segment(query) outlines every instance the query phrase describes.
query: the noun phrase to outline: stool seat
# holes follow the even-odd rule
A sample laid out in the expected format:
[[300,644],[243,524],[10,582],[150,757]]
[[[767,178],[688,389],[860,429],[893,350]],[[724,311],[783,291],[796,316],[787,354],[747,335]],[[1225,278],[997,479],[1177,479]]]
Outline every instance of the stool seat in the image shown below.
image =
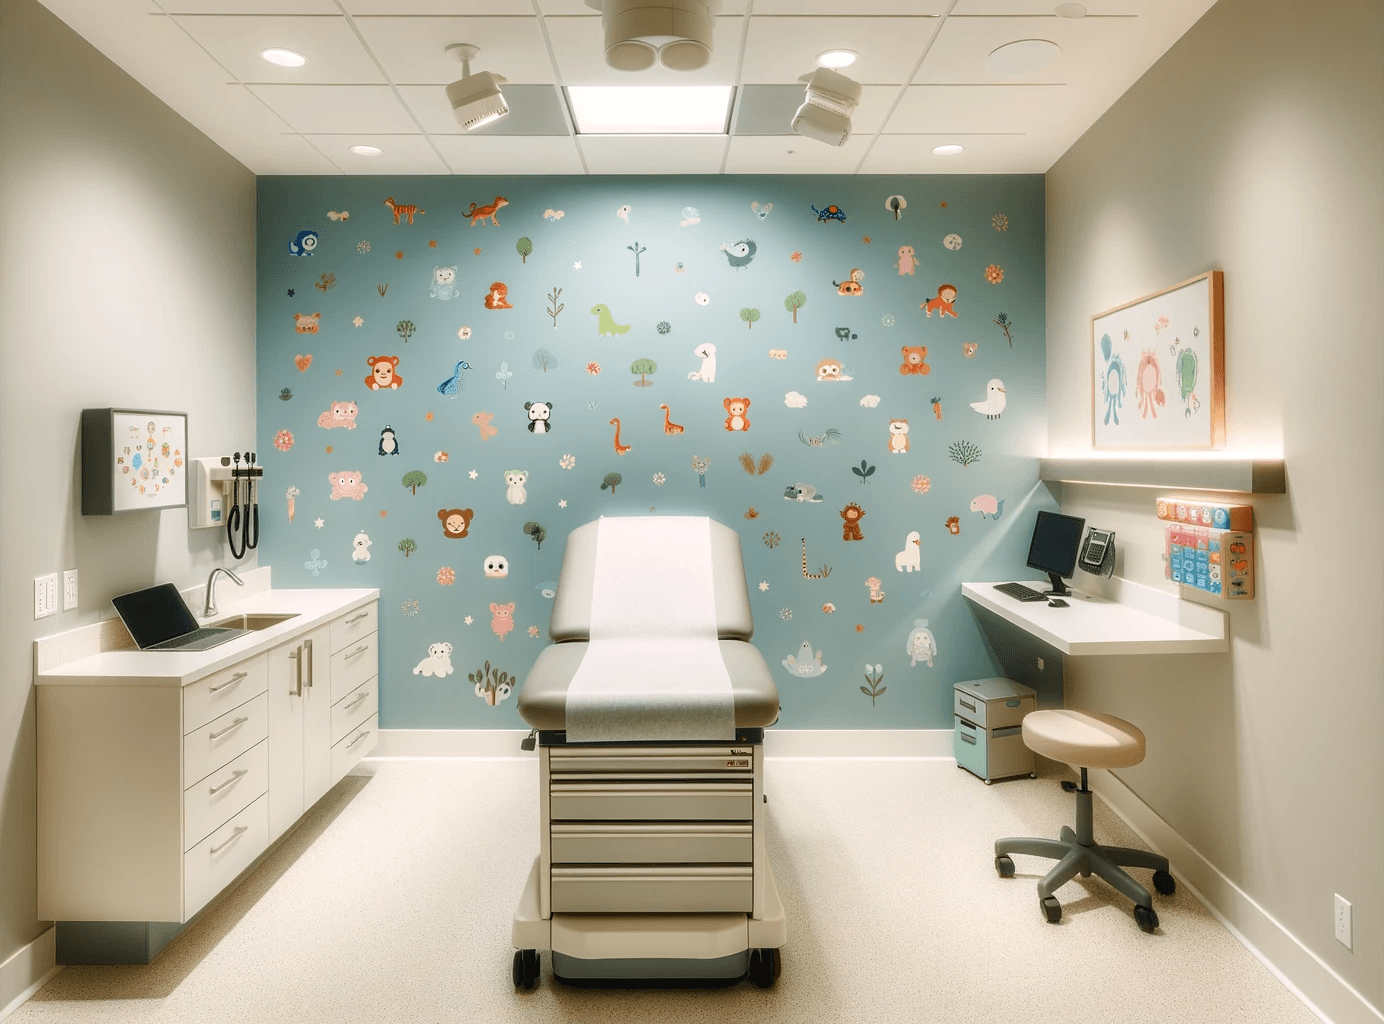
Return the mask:
[[1062,709],[1035,711],[1025,716],[1022,722],[1023,743],[1036,753],[1053,760],[1080,767],[1107,769],[1125,768],[1138,764],[1144,759],[1146,746],[1144,733],[1132,724],[1109,714]]

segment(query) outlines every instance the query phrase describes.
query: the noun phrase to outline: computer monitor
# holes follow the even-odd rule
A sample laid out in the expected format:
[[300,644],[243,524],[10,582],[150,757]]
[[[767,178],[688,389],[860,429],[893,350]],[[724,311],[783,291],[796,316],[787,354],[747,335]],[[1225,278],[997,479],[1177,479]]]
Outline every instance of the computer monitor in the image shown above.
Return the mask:
[[1071,593],[1062,581],[1063,576],[1069,578],[1074,574],[1079,548],[1085,525],[1085,519],[1044,511],[1038,511],[1027,561],[1027,566],[1047,573],[1053,588],[1045,593],[1051,596],[1063,596]]

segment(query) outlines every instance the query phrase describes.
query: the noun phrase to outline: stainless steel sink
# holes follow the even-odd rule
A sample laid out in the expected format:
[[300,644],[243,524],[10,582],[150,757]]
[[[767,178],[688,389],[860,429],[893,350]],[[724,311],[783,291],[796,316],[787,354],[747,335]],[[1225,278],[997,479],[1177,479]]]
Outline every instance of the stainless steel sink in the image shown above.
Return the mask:
[[254,631],[263,630],[298,616],[298,613],[252,613],[238,615],[208,623],[209,626],[245,629]]

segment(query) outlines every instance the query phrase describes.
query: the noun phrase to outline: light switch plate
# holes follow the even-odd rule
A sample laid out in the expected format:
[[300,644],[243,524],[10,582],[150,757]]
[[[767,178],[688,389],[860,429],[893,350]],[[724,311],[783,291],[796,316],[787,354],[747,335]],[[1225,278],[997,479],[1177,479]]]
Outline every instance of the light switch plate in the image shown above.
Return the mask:
[[1335,938],[1348,949],[1353,949],[1352,928],[1352,904],[1338,894],[1334,894],[1334,928]]
[[63,577],[63,595],[62,606],[64,611],[75,610],[78,606],[78,569],[64,570]]
[[34,579],[34,618],[38,619],[56,614],[57,610],[57,593],[58,581],[56,573]]

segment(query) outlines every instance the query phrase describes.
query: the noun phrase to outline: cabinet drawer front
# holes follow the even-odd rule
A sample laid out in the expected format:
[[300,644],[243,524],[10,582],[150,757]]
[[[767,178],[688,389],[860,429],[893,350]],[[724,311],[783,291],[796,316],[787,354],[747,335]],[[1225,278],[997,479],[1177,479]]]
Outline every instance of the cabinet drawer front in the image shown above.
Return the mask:
[[230,667],[215,674],[186,685],[183,689],[183,727],[184,735],[193,732],[230,709],[240,705],[267,689],[268,669],[268,657],[263,655]]
[[368,635],[358,638],[344,649],[333,654],[330,660],[331,692],[331,704],[335,704],[367,680],[378,674],[378,634],[372,632]]
[[378,713],[378,677],[373,677],[336,703],[331,710],[331,737],[333,744],[344,738],[352,731]]
[[640,864],[751,863],[753,859],[753,833],[751,824],[682,826],[671,824],[639,825],[635,824],[593,824],[555,824],[551,826],[551,859],[554,864]]
[[372,750],[378,744],[378,716],[373,716],[345,736],[332,747],[331,758],[331,780],[333,785],[346,775],[348,771]]
[[572,913],[612,913],[747,912],[753,909],[753,884],[751,868],[680,867],[676,868],[634,867],[576,868],[554,866],[551,871],[552,911]]
[[184,796],[184,848],[189,850],[231,817],[237,814],[267,791],[268,769],[268,740],[262,740],[249,750],[185,791]]
[[747,781],[678,784],[555,782],[550,784],[550,816],[554,820],[751,820],[753,816],[753,784]]
[[268,846],[268,817],[267,796],[261,796],[185,854],[184,875],[184,922],[203,907],[253,862]]
[[237,757],[268,735],[268,694],[262,693],[251,700],[227,712],[184,737],[184,789],[191,786]]
[[330,625],[331,636],[330,645],[330,653],[335,654],[351,644],[378,630],[378,602],[372,602],[362,607],[358,608],[335,620]]
[[631,750],[619,751],[597,748],[553,748],[550,753],[550,771],[554,774],[581,773],[682,773],[753,774],[753,751],[749,745],[729,745],[725,747],[701,747],[678,749],[657,748],[646,751]]

